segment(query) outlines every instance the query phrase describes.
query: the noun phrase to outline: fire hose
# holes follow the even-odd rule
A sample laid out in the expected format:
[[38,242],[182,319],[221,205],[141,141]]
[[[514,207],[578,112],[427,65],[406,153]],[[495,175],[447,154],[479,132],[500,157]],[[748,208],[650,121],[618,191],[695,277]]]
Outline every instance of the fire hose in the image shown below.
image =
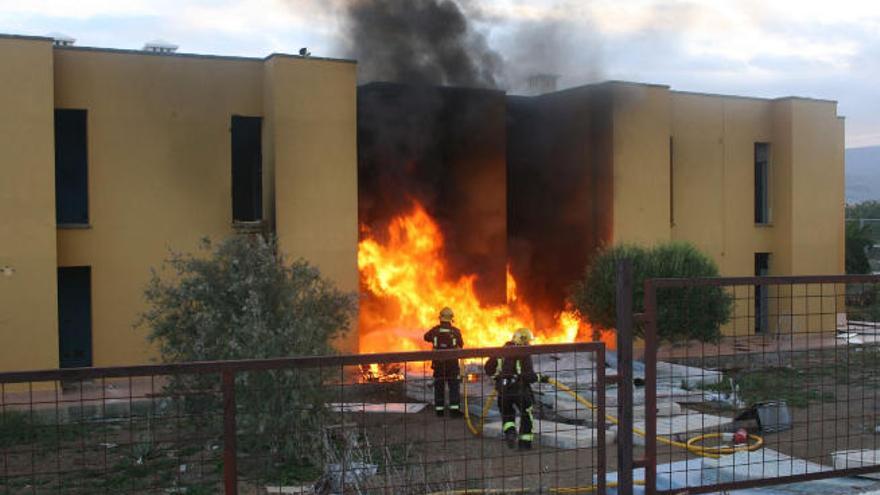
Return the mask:
[[[703,441],[715,438],[729,440],[730,433],[708,433],[695,436],[684,442],[675,441],[662,436],[655,436],[658,442],[686,450],[691,453],[703,457],[717,459],[724,455],[758,450],[763,446],[764,440],[760,435],[748,434],[748,440],[744,445],[724,446],[702,446]],[[497,391],[493,389],[483,406],[478,425],[474,425],[471,418],[468,404],[467,379],[463,380],[464,414],[467,427],[474,436],[480,436],[483,431],[485,418],[497,395]],[[596,410],[597,406],[566,385],[551,378],[547,381],[558,390],[568,394],[590,410]],[[598,485],[588,485],[588,486],[556,488],[549,490],[553,493],[563,493],[567,494],[582,493],[590,493],[598,490]],[[503,492],[490,490],[460,490],[442,493],[449,495],[504,493],[517,493],[509,490]],[[617,426],[621,423],[616,416],[606,413],[605,418]],[[647,435],[646,431],[633,427],[633,433],[642,437]],[[612,482],[605,485],[610,488],[616,487],[618,483]],[[636,480],[634,485],[644,485],[644,480]]]

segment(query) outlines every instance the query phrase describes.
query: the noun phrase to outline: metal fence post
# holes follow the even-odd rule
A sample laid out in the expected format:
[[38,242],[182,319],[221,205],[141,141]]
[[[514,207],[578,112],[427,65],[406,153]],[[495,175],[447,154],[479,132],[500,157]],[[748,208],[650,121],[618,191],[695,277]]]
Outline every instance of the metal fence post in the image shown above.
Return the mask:
[[632,371],[633,349],[633,277],[631,260],[620,260],[616,268],[616,312],[618,355],[618,415],[619,419],[618,442],[618,495],[633,495],[633,378]]
[[225,368],[222,372],[222,387],[224,419],[223,426],[223,447],[224,445],[223,469],[225,492],[226,495],[237,495],[237,457],[236,434],[236,414],[235,391],[235,372]]
[[643,320],[645,335],[645,404],[646,418],[645,459],[645,491],[647,495],[656,494],[657,457],[656,453],[657,443],[656,435],[657,425],[656,373],[657,365],[657,313],[656,288],[651,279],[645,281],[644,292],[644,316]]

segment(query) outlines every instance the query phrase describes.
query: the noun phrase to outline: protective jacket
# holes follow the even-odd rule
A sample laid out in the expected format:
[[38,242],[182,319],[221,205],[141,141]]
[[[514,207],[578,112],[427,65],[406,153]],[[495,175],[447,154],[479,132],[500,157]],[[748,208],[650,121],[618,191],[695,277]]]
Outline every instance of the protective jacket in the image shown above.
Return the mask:
[[[533,437],[532,429],[534,421],[533,410],[534,399],[531,385],[539,381],[547,381],[539,374],[535,373],[531,355],[525,354],[503,357],[489,357],[484,366],[485,373],[489,376],[493,377],[498,397],[497,401],[503,423],[502,429],[506,435],[512,434],[515,438],[516,426],[516,414],[518,410],[520,416],[519,435],[519,445],[530,448]],[[514,346],[514,342],[508,342],[504,346]]]
[[[449,400],[449,409],[454,413],[460,412],[460,370],[457,358],[450,360],[436,360],[432,361],[434,381],[435,409],[438,415],[442,415],[446,405],[446,391],[448,388]],[[424,341],[431,342],[434,350],[442,350],[463,348],[463,341],[460,330],[447,322],[442,322],[424,334]]]

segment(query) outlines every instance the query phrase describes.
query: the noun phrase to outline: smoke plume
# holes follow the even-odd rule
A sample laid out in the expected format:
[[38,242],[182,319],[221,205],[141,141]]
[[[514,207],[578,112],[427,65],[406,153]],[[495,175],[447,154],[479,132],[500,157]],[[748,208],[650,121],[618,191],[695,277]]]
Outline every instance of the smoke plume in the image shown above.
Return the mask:
[[390,81],[411,84],[422,84],[498,88],[503,71],[503,59],[497,52],[490,48],[484,35],[476,31],[459,4],[452,0],[354,0],[347,6],[345,19],[347,52],[349,56],[358,60],[361,82]]

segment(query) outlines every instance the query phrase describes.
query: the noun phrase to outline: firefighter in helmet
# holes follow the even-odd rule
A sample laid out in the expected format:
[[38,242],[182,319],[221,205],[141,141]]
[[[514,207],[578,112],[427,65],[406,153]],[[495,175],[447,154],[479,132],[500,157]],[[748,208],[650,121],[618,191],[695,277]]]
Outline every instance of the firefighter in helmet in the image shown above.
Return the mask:
[[[531,354],[524,354],[505,357],[490,357],[486,362],[484,368],[487,375],[494,378],[498,405],[502,416],[504,437],[508,447],[526,450],[531,449],[533,437],[532,429],[534,420],[533,411],[534,398],[531,385],[537,382],[547,383],[549,377],[534,372]],[[515,330],[511,340],[504,346],[528,346],[533,339],[531,331],[525,327]],[[517,433],[515,420],[517,411],[520,417],[519,436]]]
[[[435,409],[437,416],[443,416],[446,408],[446,390],[448,387],[449,397],[449,407],[450,415],[456,417],[462,416],[460,401],[460,372],[458,359],[432,360],[434,383]],[[439,314],[439,324],[428,331],[424,336],[425,341],[431,342],[434,350],[459,349],[463,347],[463,342],[461,331],[453,325],[454,313],[449,307],[444,307]]]

